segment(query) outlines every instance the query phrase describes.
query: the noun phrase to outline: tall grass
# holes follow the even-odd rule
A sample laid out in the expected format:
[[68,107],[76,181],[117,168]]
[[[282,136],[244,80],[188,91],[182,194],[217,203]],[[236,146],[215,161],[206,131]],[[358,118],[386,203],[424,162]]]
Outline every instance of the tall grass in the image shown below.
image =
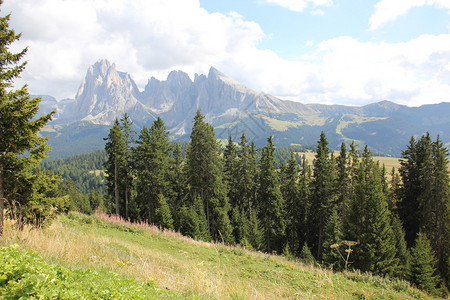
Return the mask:
[[185,237],[174,231],[163,230],[145,223],[133,224],[122,218],[98,213],[92,217],[76,213],[58,217],[48,228],[36,229],[26,225],[20,232],[12,220],[5,220],[5,235],[0,243],[5,245],[15,243],[38,252],[48,259],[70,265],[85,265],[95,268],[107,268],[133,277],[141,281],[151,282],[160,287],[176,291],[186,296],[199,295],[206,298],[257,299],[280,299],[284,298],[303,299],[321,298],[330,299],[400,299],[427,298],[426,294],[412,288],[405,282],[356,273],[334,273],[329,270],[281,257],[253,251],[240,247],[201,242]]

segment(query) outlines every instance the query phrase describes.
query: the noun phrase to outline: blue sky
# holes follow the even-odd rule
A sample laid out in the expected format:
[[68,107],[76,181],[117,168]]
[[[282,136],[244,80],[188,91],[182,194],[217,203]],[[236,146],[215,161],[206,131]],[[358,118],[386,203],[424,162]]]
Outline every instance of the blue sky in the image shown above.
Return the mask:
[[19,84],[27,83],[31,93],[52,95],[59,99],[74,97],[88,67],[99,59],[105,58],[116,64],[119,70],[128,72],[142,90],[151,76],[163,80],[171,70],[183,70],[193,78],[195,73],[207,74],[209,67],[213,66],[256,91],[268,93],[280,98],[309,103],[360,105],[386,100],[412,106],[450,101],[450,0],[229,0],[225,1],[209,0],[38,0],[5,0],[1,14],[12,12],[11,24],[16,31],[24,33],[21,40],[13,46],[17,49],[28,47],[28,66]]
[[371,26],[369,20],[374,13],[376,4],[381,1],[373,0],[356,1],[354,0],[330,1],[331,5],[319,6],[310,5],[301,12],[292,10],[274,3],[270,3],[260,0],[248,0],[244,1],[234,0],[223,1],[211,0],[201,0],[200,5],[210,13],[219,12],[226,15],[233,11],[241,15],[247,20],[255,21],[262,29],[267,36],[260,44],[261,49],[270,49],[276,52],[280,57],[290,60],[299,58],[302,53],[308,52],[306,45],[311,42],[315,44],[340,36],[350,36],[361,41],[384,42],[406,42],[423,34],[431,34],[436,35],[449,33],[450,18],[448,9],[443,9],[437,5],[426,5],[411,8],[405,15],[401,15],[392,22],[387,23],[374,30],[370,30]]

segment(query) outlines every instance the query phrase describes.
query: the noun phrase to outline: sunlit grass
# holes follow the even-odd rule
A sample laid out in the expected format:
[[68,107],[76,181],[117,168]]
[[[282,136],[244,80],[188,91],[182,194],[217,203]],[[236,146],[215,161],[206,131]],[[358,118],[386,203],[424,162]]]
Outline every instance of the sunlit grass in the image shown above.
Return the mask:
[[306,299],[318,298],[331,299],[393,299],[426,298],[425,294],[410,287],[406,282],[356,273],[334,273],[329,270],[295,261],[290,261],[283,257],[248,250],[243,248],[202,242],[185,237],[176,232],[162,230],[144,223],[132,224],[122,219],[101,214],[94,216],[87,216],[71,212],[68,216],[61,216],[48,227],[42,230],[26,226],[20,231],[16,230],[13,221],[7,220],[5,224],[5,235],[1,243],[6,244],[17,243],[25,248],[35,250],[48,259],[70,265],[108,268],[119,273],[128,275],[144,282],[153,282],[157,286],[188,296],[197,295],[208,298],[256,299],[279,299],[283,298]]

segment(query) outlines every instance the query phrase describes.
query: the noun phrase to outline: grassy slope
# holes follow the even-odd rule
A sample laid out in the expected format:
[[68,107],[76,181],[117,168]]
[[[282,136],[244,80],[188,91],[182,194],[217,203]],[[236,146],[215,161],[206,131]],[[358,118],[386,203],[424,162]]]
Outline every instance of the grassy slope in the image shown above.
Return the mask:
[[405,282],[389,280],[364,274],[352,273],[336,273],[284,259],[286,258],[221,245],[194,241],[172,232],[161,232],[155,228],[144,225],[131,225],[121,220],[111,219],[104,216],[85,216],[74,212],[66,216],[61,216],[45,230],[33,230],[27,227],[21,232],[14,230],[11,221],[7,221],[5,235],[2,244],[18,243],[23,247],[36,251],[48,260],[72,267],[106,268],[133,277],[139,281],[152,283],[161,288],[171,290],[181,296],[191,297],[248,299],[252,298],[265,299],[293,298],[304,299],[314,298],[339,299],[363,299],[367,298],[380,299],[393,299],[426,298],[425,294],[412,288]]

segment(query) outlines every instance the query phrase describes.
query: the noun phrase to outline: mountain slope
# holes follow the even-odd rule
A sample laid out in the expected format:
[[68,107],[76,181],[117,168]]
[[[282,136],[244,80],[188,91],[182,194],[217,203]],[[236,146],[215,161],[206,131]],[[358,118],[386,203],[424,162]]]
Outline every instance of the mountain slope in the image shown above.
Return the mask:
[[6,223],[5,237],[0,242],[0,246],[17,243],[22,247],[36,251],[48,260],[56,261],[64,265],[95,269],[106,269],[130,276],[136,279],[189,298],[248,299],[283,299],[287,298],[306,299],[316,298],[335,299],[358,299],[371,297],[377,299],[398,299],[429,298],[426,294],[413,288],[406,282],[357,273],[336,273],[299,262],[289,261],[283,257],[251,251],[241,248],[195,241],[170,231],[163,231],[145,224],[133,225],[123,220],[101,214],[94,216],[88,216],[77,213],[70,213],[59,217],[52,225],[45,229],[31,230],[28,226],[21,231],[15,230],[8,219]]
[[[398,156],[413,134],[417,136],[429,131],[433,137],[439,134],[444,143],[450,146],[450,103],[445,103],[415,107],[408,107],[387,101],[383,101],[360,107],[337,105],[305,104],[279,99],[270,95],[254,91],[234,80],[212,67],[207,75],[195,75],[194,81],[183,71],[172,71],[164,82],[151,77],[141,93],[129,74],[117,71],[115,65],[105,60],[99,60],[89,68],[74,100],[67,99],[59,102],[46,95],[41,104],[41,109],[44,113],[56,108],[57,114],[48,131],[60,132],[57,125],[65,124],[74,130],[78,126],[76,122],[85,121],[99,125],[110,125],[124,114],[128,113],[138,129],[145,125],[149,126],[159,115],[164,121],[166,126],[171,132],[171,137],[176,140],[188,140],[196,110],[200,108],[207,121],[215,127],[218,138],[226,140],[230,134],[237,141],[244,130],[248,138],[259,146],[264,146],[269,135],[274,135],[275,145],[284,146],[292,144],[312,145],[316,143],[321,131],[326,133],[331,146],[336,149],[342,141],[348,142],[355,141],[361,146],[367,144],[374,151]],[[58,153],[62,136],[56,134],[50,137],[50,142]],[[80,153],[87,150],[82,141],[69,140]],[[103,135],[98,137],[97,149],[103,147]]]

